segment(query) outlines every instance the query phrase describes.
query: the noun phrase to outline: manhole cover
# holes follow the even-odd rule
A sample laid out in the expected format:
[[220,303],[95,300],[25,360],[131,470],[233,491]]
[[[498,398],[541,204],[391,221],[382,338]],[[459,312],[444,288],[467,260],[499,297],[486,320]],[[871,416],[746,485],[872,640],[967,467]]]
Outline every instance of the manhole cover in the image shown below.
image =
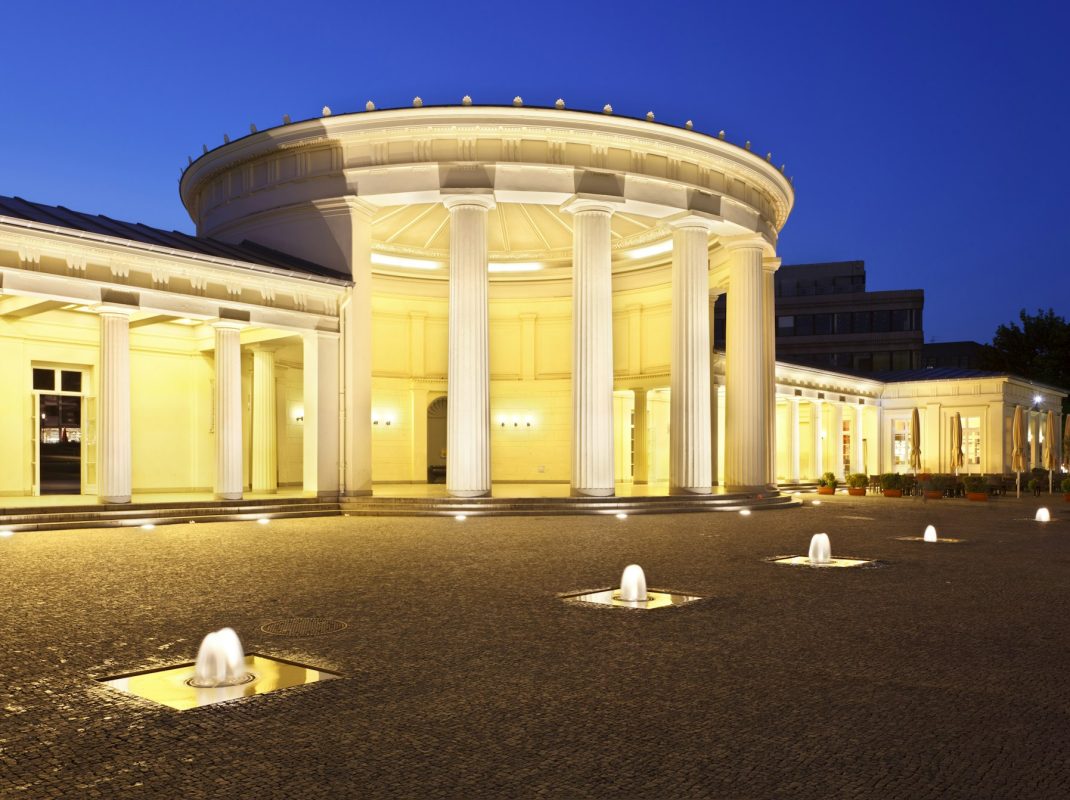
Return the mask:
[[313,618],[295,618],[271,622],[262,626],[261,630],[267,634],[300,637],[310,637],[338,632],[348,628],[347,623],[337,620],[311,617]]

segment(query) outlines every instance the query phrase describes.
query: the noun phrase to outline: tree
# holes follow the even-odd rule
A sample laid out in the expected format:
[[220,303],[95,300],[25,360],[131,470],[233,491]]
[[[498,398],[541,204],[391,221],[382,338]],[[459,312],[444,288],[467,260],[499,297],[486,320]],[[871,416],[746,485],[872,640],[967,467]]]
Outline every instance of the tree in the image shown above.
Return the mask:
[[[986,346],[984,356],[985,368],[1007,372],[1062,389],[1070,389],[1070,323],[1050,309],[1045,312],[1039,308],[1036,315],[1030,315],[1023,308],[1019,315],[1020,325],[1015,322],[997,327],[991,346]],[[1064,411],[1070,412],[1070,402],[1064,401]]]

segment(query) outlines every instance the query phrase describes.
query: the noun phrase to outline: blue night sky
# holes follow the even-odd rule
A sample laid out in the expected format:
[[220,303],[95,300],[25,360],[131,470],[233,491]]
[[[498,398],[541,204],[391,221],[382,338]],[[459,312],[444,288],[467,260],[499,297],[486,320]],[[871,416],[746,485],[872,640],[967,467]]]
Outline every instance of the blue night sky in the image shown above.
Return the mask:
[[193,232],[177,195],[177,178],[187,156],[248,131],[249,122],[269,128],[288,112],[295,120],[317,115],[325,103],[337,113],[361,108],[369,98],[381,107],[408,105],[415,94],[429,103],[457,102],[467,92],[478,103],[508,103],[519,93],[528,104],[549,105],[560,96],[573,108],[599,109],[609,101],[618,113],[680,123],[690,118],[705,133],[725,129],[732,141],[750,140],[794,176],[798,198],[778,246],[785,263],[864,259],[871,289],[924,288],[926,340],[990,339],[996,325],[1042,305],[1070,317],[1070,260],[1066,255],[1070,136],[1069,6],[1061,3],[903,2],[632,3],[543,0],[531,3],[187,2],[178,3],[64,2],[9,4],[5,9],[0,92],[0,193]]

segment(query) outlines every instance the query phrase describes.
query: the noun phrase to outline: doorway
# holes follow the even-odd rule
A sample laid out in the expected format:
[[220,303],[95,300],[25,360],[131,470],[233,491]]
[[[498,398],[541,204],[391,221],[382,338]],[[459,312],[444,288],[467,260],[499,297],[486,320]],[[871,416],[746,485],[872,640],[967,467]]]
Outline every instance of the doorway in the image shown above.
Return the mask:
[[81,494],[82,400],[81,396],[40,394],[38,399],[40,494]]
[[427,411],[427,483],[446,484],[447,442],[447,396],[441,396],[432,401],[429,405]]

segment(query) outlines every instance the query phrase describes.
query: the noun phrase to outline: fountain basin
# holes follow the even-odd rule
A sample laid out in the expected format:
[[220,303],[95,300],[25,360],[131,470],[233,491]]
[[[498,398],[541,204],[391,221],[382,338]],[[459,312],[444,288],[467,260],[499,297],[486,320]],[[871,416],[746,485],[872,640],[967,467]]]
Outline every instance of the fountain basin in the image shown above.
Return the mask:
[[771,563],[792,566],[804,566],[814,568],[855,568],[876,565],[876,560],[852,558],[837,558],[831,557],[826,561],[816,563],[811,561],[808,556],[784,556],[770,559]]
[[560,596],[563,601],[570,603],[580,603],[641,610],[649,610],[682,605],[704,599],[698,596],[681,593],[648,589],[646,595],[648,599],[644,601],[630,601],[621,599],[620,589],[611,588],[607,589]]
[[190,684],[195,674],[195,664],[191,663],[159,669],[132,673],[100,679],[100,683],[115,689],[144,698],[179,711],[205,706],[249,696],[260,695],[296,686],[334,679],[342,676],[337,673],[298,663],[256,654],[247,654],[244,658],[244,673],[252,677],[242,683],[226,686],[199,688]]

